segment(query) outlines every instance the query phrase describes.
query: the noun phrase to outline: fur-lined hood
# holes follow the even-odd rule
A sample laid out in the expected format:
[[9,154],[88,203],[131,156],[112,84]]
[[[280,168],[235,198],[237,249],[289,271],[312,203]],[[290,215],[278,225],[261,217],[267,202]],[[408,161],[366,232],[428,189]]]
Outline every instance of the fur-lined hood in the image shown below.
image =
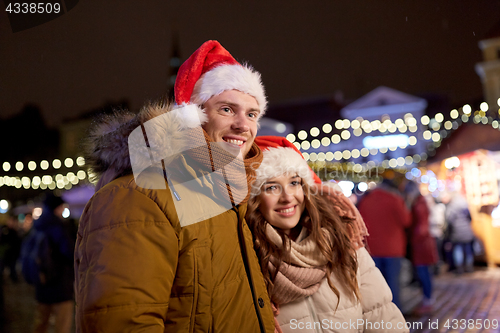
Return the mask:
[[98,189],[113,180],[121,176],[134,173],[135,174],[154,164],[161,163],[161,160],[180,153],[188,149],[189,141],[185,129],[200,127],[200,134],[202,134],[201,125],[207,120],[207,116],[197,105],[191,104],[176,106],[166,103],[158,102],[145,105],[137,115],[125,110],[117,110],[111,115],[104,116],[94,122],[85,143],[85,154],[86,162],[94,175],[95,180],[99,180]]

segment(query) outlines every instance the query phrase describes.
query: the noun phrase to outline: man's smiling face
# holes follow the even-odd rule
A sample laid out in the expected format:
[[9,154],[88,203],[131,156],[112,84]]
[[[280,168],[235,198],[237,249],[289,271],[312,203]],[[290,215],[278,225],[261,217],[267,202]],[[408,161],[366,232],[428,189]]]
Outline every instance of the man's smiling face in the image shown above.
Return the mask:
[[257,134],[258,122],[260,111],[259,105],[254,97],[236,90],[227,90],[220,94],[212,97],[203,104],[208,120],[203,126],[210,138],[216,142],[226,142],[239,148],[242,154],[243,158],[245,158],[251,147]]

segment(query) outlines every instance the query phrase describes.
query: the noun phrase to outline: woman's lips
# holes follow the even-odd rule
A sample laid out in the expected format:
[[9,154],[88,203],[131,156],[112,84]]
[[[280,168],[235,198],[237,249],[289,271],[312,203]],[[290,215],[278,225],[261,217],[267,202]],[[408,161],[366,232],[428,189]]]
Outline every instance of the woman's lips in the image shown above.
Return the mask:
[[297,205],[292,207],[284,208],[275,210],[279,215],[286,216],[291,216],[295,215]]

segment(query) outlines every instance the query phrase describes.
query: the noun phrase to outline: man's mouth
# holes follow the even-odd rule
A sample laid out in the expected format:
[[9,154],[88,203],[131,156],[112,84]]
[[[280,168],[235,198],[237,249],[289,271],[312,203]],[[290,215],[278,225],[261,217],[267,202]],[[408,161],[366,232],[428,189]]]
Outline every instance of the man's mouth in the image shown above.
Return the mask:
[[236,145],[241,147],[245,142],[245,141],[237,139],[227,138],[223,138],[224,141],[228,143]]

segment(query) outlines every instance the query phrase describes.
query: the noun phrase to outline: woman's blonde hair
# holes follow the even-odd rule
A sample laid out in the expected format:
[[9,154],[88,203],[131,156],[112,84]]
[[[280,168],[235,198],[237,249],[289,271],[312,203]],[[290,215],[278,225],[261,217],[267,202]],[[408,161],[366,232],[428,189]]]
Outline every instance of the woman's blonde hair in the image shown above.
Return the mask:
[[[310,236],[316,241],[318,248],[327,259],[326,270],[326,276],[330,287],[340,301],[340,294],[338,290],[333,284],[330,277],[334,273],[341,283],[350,294],[360,300],[360,294],[356,276],[358,264],[355,251],[348,236],[346,225],[351,221],[344,221],[334,213],[331,203],[327,197],[321,193],[313,194],[309,185],[303,184],[305,208],[299,222],[302,227],[307,229]],[[254,246],[259,258],[261,269],[265,280],[269,295],[272,295],[274,281],[281,265],[291,254],[286,252],[287,244],[291,240],[281,229],[275,228],[282,239],[282,247],[278,246],[269,240],[266,234],[266,227],[268,223],[264,218],[259,208],[261,201],[259,196],[249,199],[246,220],[252,232],[254,239]],[[269,269],[269,264],[272,255],[276,260],[276,269],[273,274]],[[322,229],[326,231],[327,235],[323,233]]]

